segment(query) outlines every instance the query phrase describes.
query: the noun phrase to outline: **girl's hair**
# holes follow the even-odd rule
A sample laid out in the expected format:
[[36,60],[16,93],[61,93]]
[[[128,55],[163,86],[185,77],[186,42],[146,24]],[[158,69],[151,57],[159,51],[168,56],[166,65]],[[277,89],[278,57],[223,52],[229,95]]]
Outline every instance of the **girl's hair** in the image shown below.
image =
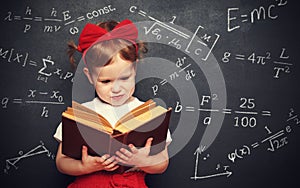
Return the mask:
[[[110,39],[112,40],[102,41],[90,47],[85,55],[84,60],[89,67],[98,66],[104,66],[112,62],[115,55],[119,54],[122,59],[134,62],[138,59],[142,57],[143,53],[147,53],[147,48],[145,44],[140,41],[136,41],[138,49],[129,41],[122,39]],[[68,51],[67,51],[71,65],[72,64],[75,68],[76,66],[74,55],[75,51],[77,51],[77,45],[73,41],[69,41],[68,44]],[[103,28],[109,32],[119,23],[111,19],[111,21],[103,22],[97,24],[98,26]]]

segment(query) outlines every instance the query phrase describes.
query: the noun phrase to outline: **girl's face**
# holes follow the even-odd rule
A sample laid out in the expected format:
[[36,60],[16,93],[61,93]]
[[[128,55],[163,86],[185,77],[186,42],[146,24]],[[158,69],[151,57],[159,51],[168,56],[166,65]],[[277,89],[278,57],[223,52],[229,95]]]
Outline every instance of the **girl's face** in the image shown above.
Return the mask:
[[104,101],[114,106],[119,106],[126,103],[131,100],[135,89],[135,77],[136,73],[134,65],[131,61],[124,60],[118,55],[113,59],[112,63],[105,66],[100,67],[96,67],[91,70],[84,68],[84,72],[89,79],[90,83],[94,85],[97,95]]

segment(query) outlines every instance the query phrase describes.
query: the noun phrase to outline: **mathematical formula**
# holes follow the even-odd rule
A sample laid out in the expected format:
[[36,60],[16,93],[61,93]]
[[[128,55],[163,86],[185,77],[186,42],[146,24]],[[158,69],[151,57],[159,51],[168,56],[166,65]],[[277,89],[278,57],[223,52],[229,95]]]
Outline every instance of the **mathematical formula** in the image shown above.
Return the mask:
[[[35,89],[29,89],[27,94],[25,98],[21,98],[19,97],[15,98],[9,97],[3,97],[1,100],[2,109],[6,109],[8,108],[10,104],[14,104],[19,105],[25,104],[30,105],[30,104],[49,105],[64,105],[64,98],[62,94],[61,94],[59,90],[45,91],[39,91]],[[49,117],[49,111],[46,106],[43,106],[42,113],[41,111],[40,117]]]
[[227,9],[227,31],[230,32],[241,28],[241,27],[240,23],[245,24],[245,23],[249,23],[253,24],[261,20],[267,20],[265,19],[273,20],[277,19],[279,15],[276,13],[280,10],[277,9],[280,9],[287,5],[288,1],[286,0],[275,0],[275,4],[272,4],[268,6],[261,6],[258,8],[253,9],[250,13],[246,14],[239,14],[240,10],[238,7],[232,7]]
[[184,57],[181,57],[183,58],[177,58],[177,60],[175,64],[176,66],[179,70],[177,71],[172,72],[167,78],[162,79],[159,83],[160,84],[154,84],[152,87],[152,91],[154,96],[157,95],[158,91],[159,91],[159,87],[162,86],[171,81],[175,81],[176,78],[180,77],[180,75],[185,74],[183,75],[186,81],[188,81],[195,77],[196,75],[195,71],[194,70],[190,68],[191,64],[192,63],[187,63],[186,60],[188,58]]
[[278,79],[282,73],[284,73],[288,74],[291,72],[291,68],[293,65],[289,60],[289,56],[287,52],[286,48],[282,48],[280,53],[279,57],[276,58],[272,57],[272,56],[271,52],[267,52],[262,54],[258,54],[255,52],[253,52],[249,54],[244,54],[236,53],[236,54],[229,52],[224,52],[224,54],[222,60],[223,63],[229,63],[233,58],[236,62],[245,63],[250,62],[251,64],[256,65],[265,66],[270,63],[273,63],[274,67],[273,66],[274,73],[273,78]]
[[[235,149],[227,154],[227,158],[231,163],[236,164],[236,160],[242,160],[247,157],[249,157],[253,154],[253,150],[260,147],[262,145],[266,143],[268,147],[265,149],[269,152],[274,152],[284,147],[288,144],[288,135],[292,133],[294,126],[300,126],[300,120],[298,117],[298,113],[292,108],[290,108],[288,114],[286,121],[286,126],[282,129],[274,132],[267,126],[264,127],[267,133],[267,135],[259,141],[256,141],[249,144],[244,144],[240,147]],[[199,176],[198,173],[198,168],[200,157],[205,150],[205,146],[200,145],[202,146],[198,147],[194,153],[195,156],[196,154],[195,163],[194,176],[189,177],[194,180],[198,180],[210,178],[224,176],[229,177],[234,173],[229,170],[230,166],[225,164],[223,167],[224,168],[223,172],[209,175],[205,175]],[[203,160],[207,160],[207,158],[211,155],[207,154],[203,157]],[[219,170],[221,168],[221,164],[217,164],[216,170]]]
[[[177,101],[173,112],[178,113],[184,110],[186,112],[193,112],[197,110],[198,111],[205,113],[222,113],[226,115],[230,115],[233,114],[235,115],[234,120],[234,127],[240,127],[247,128],[245,127],[253,128],[257,126],[257,116],[260,115],[263,117],[270,117],[271,115],[271,111],[269,110],[263,110],[259,111],[255,110],[256,105],[255,100],[254,98],[250,98],[242,97],[240,99],[241,102],[239,107],[240,108],[235,110],[230,108],[220,109],[218,109],[204,108],[205,105],[210,103],[211,100],[218,100],[218,95],[216,94],[212,94],[214,95],[203,95],[201,98],[200,107],[192,106],[184,106]],[[203,119],[203,124],[206,125],[210,125],[211,121],[211,118],[212,117],[208,116]]]
[[4,20],[10,22],[14,22],[12,21],[19,22],[24,22],[24,26],[23,31],[24,33],[28,33],[31,29],[32,27],[32,23],[40,23],[44,24],[42,28],[43,33],[48,33],[59,32],[62,28],[62,26],[71,26],[70,28],[69,29],[69,33],[73,35],[79,33],[79,31],[78,26],[72,26],[71,27],[72,23],[73,25],[77,22],[80,22],[97,18],[103,15],[108,14],[117,10],[116,8],[109,4],[109,5],[98,8],[85,13],[85,15],[79,16],[78,17],[74,19],[71,15],[71,14],[70,10],[66,10],[59,13],[58,12],[55,8],[50,9],[48,17],[43,17],[35,13],[30,6],[27,6],[23,13],[25,13],[23,15],[9,11],[5,17]]
[[37,75],[37,80],[42,82],[47,83],[49,79],[55,77],[61,80],[68,80],[73,83],[73,79],[74,75],[72,72],[68,71],[63,71],[63,69],[56,67],[55,68],[55,63],[52,59],[51,61],[51,56],[47,56],[46,58],[42,58],[41,62],[31,59],[30,56],[29,52],[22,52],[18,51],[14,48],[7,49],[1,48],[0,49],[0,57],[2,57],[5,61],[6,59],[6,63],[14,63],[21,66],[25,68],[28,66],[38,69],[37,71],[38,77]]
[[[217,42],[220,36],[218,33],[212,34],[208,34],[203,26],[199,25],[193,35],[191,36],[175,28],[174,24],[173,26],[176,16],[173,17],[172,21],[168,24],[157,19],[149,15],[145,11],[137,9],[137,6],[131,6],[128,10],[132,13],[136,13],[141,16],[145,17],[154,22],[150,27],[144,27],[145,35],[151,34],[151,35],[155,36],[156,40],[167,40],[166,45],[167,44],[178,49],[183,49],[187,53],[193,53],[198,56],[203,56],[202,60],[206,61],[211,53]],[[163,35],[162,29],[168,31],[177,37],[172,37],[168,35]],[[192,45],[195,41],[197,46],[195,49],[191,49]],[[200,35],[200,40],[194,41],[194,40],[197,35]]]

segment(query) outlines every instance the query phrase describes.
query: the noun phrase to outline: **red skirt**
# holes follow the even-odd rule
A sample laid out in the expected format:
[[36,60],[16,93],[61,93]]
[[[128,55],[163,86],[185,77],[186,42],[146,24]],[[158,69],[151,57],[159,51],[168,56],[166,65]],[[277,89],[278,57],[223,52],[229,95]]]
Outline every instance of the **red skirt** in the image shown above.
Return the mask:
[[100,171],[95,173],[76,177],[75,181],[71,183],[68,187],[69,188],[147,188],[147,186],[145,183],[145,177],[146,173],[141,171],[134,171],[121,174],[116,174],[104,172]]

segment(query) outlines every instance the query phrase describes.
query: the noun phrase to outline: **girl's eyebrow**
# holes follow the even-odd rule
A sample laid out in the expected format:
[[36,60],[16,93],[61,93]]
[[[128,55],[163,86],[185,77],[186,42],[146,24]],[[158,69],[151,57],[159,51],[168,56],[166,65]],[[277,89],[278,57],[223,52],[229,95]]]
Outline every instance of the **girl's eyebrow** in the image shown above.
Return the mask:
[[100,76],[96,79],[99,80],[111,80],[113,78],[109,77],[102,77]]
[[130,77],[132,74],[132,72],[127,73],[125,75],[125,73],[120,75],[119,78],[124,77]]

